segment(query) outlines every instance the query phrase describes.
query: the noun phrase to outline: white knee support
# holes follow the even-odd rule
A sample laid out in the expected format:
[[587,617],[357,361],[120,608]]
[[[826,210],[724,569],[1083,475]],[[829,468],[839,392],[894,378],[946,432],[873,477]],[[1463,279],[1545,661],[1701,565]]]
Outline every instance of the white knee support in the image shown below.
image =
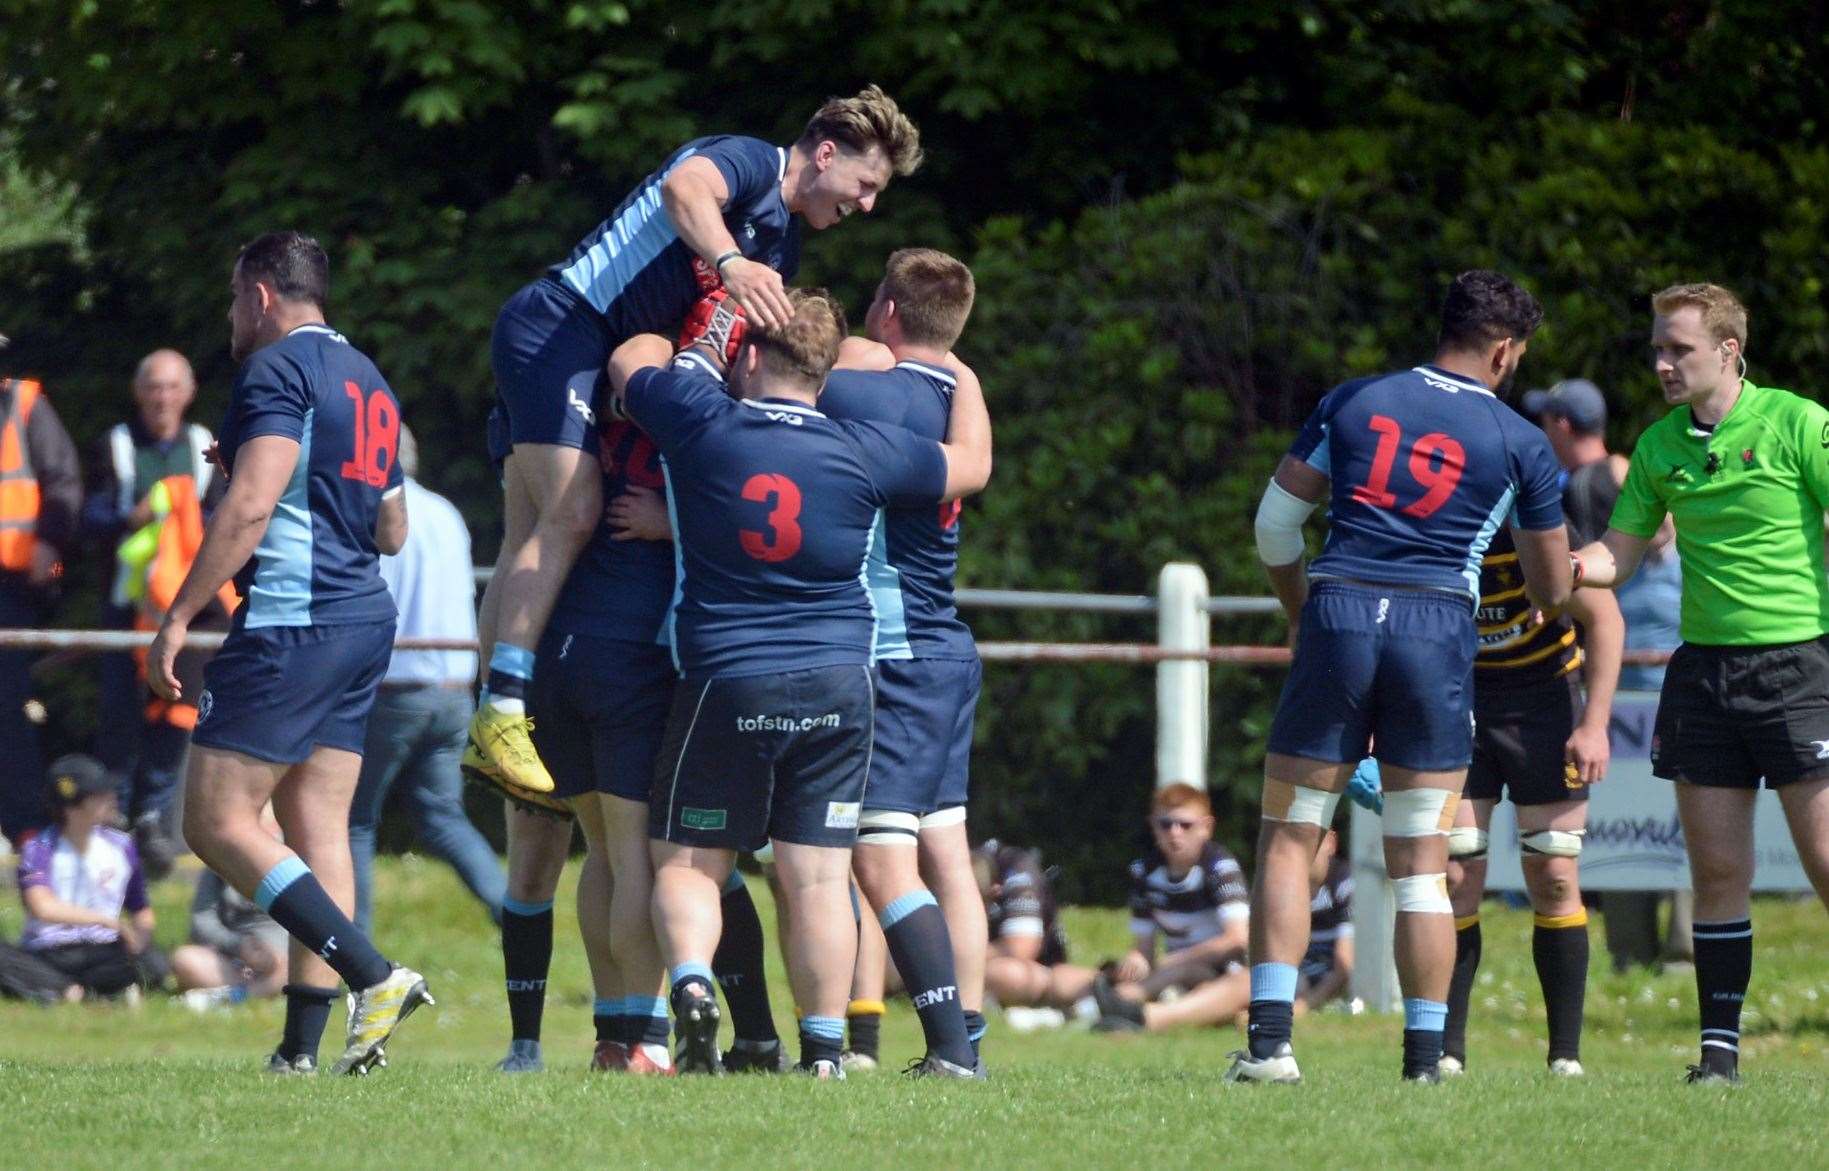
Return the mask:
[[912,813],[883,810],[866,810],[860,815],[857,842],[857,846],[917,846],[921,818]]
[[964,824],[967,819],[966,806],[958,805],[939,809],[921,816],[919,820],[919,829],[924,830],[935,829]]
[[1386,791],[1383,816],[1383,833],[1384,837],[1415,838],[1446,834],[1452,826],[1458,795],[1447,790],[1432,788],[1415,788],[1404,790]]
[[1315,825],[1324,828],[1330,826],[1341,794],[1297,785],[1273,779],[1265,782],[1262,798],[1262,817],[1266,820]]
[[1471,826],[1455,826],[1448,831],[1448,857],[1463,861],[1484,858],[1488,852],[1489,838],[1488,832]]
[[1410,876],[1392,880],[1397,912],[1452,915],[1453,911],[1447,890],[1446,874],[1441,873]]
[[1525,853],[1562,857],[1578,857],[1582,851],[1585,830],[1567,831],[1547,829],[1521,834],[1520,839],[1521,848]]

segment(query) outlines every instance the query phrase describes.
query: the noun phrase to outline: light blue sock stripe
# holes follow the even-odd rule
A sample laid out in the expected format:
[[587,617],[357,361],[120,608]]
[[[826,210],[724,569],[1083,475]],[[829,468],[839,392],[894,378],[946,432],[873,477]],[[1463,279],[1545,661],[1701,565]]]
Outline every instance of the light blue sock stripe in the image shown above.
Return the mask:
[[625,1015],[627,1011],[626,998],[597,998],[593,1000],[592,1016],[612,1016]]
[[799,1028],[805,1035],[823,1040],[843,1042],[845,1023],[843,1018],[820,1016],[806,1016],[799,1019]]
[[1294,965],[1279,963],[1262,963],[1253,965],[1251,972],[1251,1000],[1256,1001],[1277,1001],[1293,1004],[1298,982],[1298,972]]
[[745,888],[746,884],[745,878],[741,872],[733,869],[723,884],[721,895],[729,895]]
[[718,985],[710,967],[704,963],[688,961],[670,969],[669,976],[670,984],[677,985],[682,979],[698,979],[714,990]]
[[494,644],[490,662],[490,670],[531,681],[536,657],[534,651],[508,643],[498,642]]
[[914,912],[925,906],[937,906],[937,901],[930,891],[922,888],[900,896],[885,907],[879,916],[880,925],[886,932]]
[[1405,1029],[1440,1032],[1444,1030],[1448,1007],[1445,1003],[1419,998],[1406,998],[1404,1001]]
[[628,1016],[659,1018],[664,1018],[669,1014],[665,998],[657,997],[631,996],[626,998],[624,1011]]
[[292,883],[311,873],[307,865],[296,855],[290,855],[277,864],[263,877],[254,895],[254,901],[261,911],[268,912],[273,903]]
[[502,903],[503,910],[507,912],[522,916],[532,916],[550,912],[554,906],[554,900],[550,899],[540,902],[524,902],[510,898],[503,898]]

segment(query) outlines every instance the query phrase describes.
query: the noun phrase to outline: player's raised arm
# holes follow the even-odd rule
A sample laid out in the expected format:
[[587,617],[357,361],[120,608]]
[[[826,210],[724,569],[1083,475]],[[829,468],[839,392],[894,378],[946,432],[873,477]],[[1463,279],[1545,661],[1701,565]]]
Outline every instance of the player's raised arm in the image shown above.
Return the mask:
[[958,379],[953,395],[948,427],[948,439],[940,446],[946,458],[947,472],[944,501],[953,501],[982,490],[988,482],[992,471],[992,441],[991,426],[980,382],[973,371],[962,365],[957,369]]
[[608,365],[608,372],[613,392],[612,413],[620,417],[627,417],[622,401],[627,391],[630,379],[642,369],[666,366],[673,354],[673,345],[664,337],[657,334],[638,334],[623,343],[612,353]]
[[1567,603],[1575,584],[1573,567],[1576,563],[1569,552],[1567,528],[1559,524],[1553,529],[1537,530],[1514,527],[1512,531],[1525,581],[1526,592],[1533,605],[1544,610],[1558,609]]
[[679,235],[691,250],[717,270],[726,287],[761,326],[770,327],[786,322],[793,314],[780,274],[765,264],[744,258],[722,215],[732,195],[719,167],[706,157],[691,157],[676,165],[661,184],[662,205]]
[[1329,477],[1308,463],[1286,454],[1262,496],[1255,520],[1256,545],[1273,587],[1293,629],[1308,595],[1304,559],[1306,547],[1300,528],[1329,490]]

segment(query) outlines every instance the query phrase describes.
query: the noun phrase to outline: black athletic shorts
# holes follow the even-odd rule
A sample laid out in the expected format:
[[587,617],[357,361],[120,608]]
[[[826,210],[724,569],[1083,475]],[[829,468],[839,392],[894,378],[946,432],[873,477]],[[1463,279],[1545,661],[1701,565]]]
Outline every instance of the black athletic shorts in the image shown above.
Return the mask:
[[1588,786],[1569,782],[1573,773],[1565,759],[1565,747],[1582,709],[1582,697],[1576,671],[1533,687],[1481,691],[1476,680],[1474,749],[1463,796],[1471,800],[1498,800],[1508,796],[1517,807],[1585,799]]
[[764,675],[682,681],[676,687],[649,800],[650,838],[694,846],[752,851],[773,840],[805,845],[849,848],[855,842],[870,765],[874,711],[874,677],[870,667],[860,664]]
[[1701,785],[1735,788],[1777,787],[1829,771],[1829,635],[1802,643],[1758,646],[1708,646],[1683,643],[1672,655],[1662,688],[1651,751],[1654,776]]

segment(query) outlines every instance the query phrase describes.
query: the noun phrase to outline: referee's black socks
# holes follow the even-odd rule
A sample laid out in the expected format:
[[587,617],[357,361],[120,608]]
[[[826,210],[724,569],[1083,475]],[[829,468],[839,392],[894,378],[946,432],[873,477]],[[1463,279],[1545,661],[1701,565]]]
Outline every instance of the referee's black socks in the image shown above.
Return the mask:
[[1447,1001],[1448,1009],[1443,1037],[1443,1052],[1465,1065],[1467,1055],[1465,1038],[1472,987],[1481,961],[1483,939],[1478,911],[1471,915],[1456,918],[1456,952]]
[[1700,1015],[1701,1067],[1708,1072],[1731,1076],[1737,1073],[1741,1012],[1752,968],[1752,928],[1750,917],[1727,921],[1705,922],[1698,920],[1693,925],[1695,969]]
[[1572,914],[1560,916],[1535,915],[1532,945],[1533,958],[1545,1001],[1549,1033],[1548,1060],[1578,1059],[1583,1020],[1587,969],[1589,961],[1588,915],[1583,908]]

